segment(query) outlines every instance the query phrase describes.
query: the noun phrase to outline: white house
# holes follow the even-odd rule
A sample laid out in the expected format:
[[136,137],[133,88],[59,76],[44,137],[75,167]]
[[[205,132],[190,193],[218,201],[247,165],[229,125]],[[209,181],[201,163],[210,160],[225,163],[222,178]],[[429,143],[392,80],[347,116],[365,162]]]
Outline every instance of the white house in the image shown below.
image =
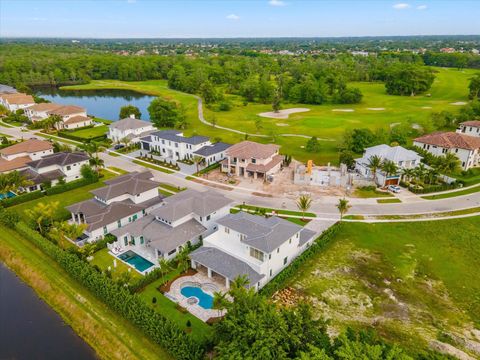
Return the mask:
[[249,280],[249,286],[257,290],[261,288],[286,267],[309,246],[314,240],[316,233],[286,220],[276,217],[267,218],[242,212],[234,214],[229,214],[217,220],[218,229],[203,240],[203,246],[193,251],[190,255],[192,268],[206,271],[208,277],[215,277],[223,279],[227,288],[234,279],[245,274]]
[[114,142],[120,142],[122,139],[127,138],[131,140],[131,142],[136,143],[138,142],[140,138],[149,134],[155,130],[153,124],[149,122],[136,119],[132,114],[131,117],[123,119],[116,121],[109,125],[109,131],[107,137]]
[[77,239],[78,242],[91,242],[101,239],[105,235],[117,229],[141,218],[160,205],[162,200],[158,193],[158,186],[161,184],[152,180],[153,176],[151,172],[147,171],[142,173],[135,172],[120,176],[110,180],[104,181],[107,186],[90,191],[94,196],[94,198],[78,203],[72,205],[66,208],[72,213],[72,221],[78,224],[82,223],[87,224],[87,228],[82,236]]
[[193,153],[194,155],[199,156],[203,159],[203,163],[207,166],[218,162],[225,159],[227,149],[231,147],[231,145],[223,142],[218,142],[208,145],[206,145],[201,148]]
[[8,110],[14,112],[18,110],[24,109],[35,104],[35,102],[32,96],[22,93],[2,93],[0,96],[0,104],[4,106]]
[[462,134],[464,134],[470,136],[480,137],[480,121],[478,120],[472,120],[474,121],[470,121],[462,122],[456,132]]
[[208,137],[195,135],[190,137],[185,137],[181,131],[175,130],[166,130],[162,131],[154,132],[141,140],[142,149],[150,151],[153,150],[159,152],[161,156],[168,160],[177,160],[192,159],[195,152],[205,146],[212,145]]
[[132,250],[157,265],[159,258],[171,259],[175,257],[181,249],[189,243],[193,245],[198,243],[203,237],[217,229],[216,221],[229,213],[231,201],[222,195],[212,191],[200,192],[192,190],[186,190],[164,199],[162,205],[151,211],[141,219],[114,230],[110,232],[117,237],[116,241],[108,246],[112,251],[121,252]]
[[20,172],[25,178],[33,183],[27,190],[30,191],[39,190],[43,183],[50,181],[52,185],[56,185],[61,177],[67,182],[73,181],[81,178],[81,166],[90,164],[88,155],[82,152],[58,152],[43,157],[39,159],[27,163],[27,168]]
[[62,121],[54,126],[58,129],[65,129],[70,130],[92,125],[93,124],[93,120],[87,116],[86,109],[82,107],[71,105],[63,105],[52,103],[39,103],[25,108],[25,114],[31,122],[41,121],[53,115],[57,115],[61,117]]
[[[393,147],[384,144],[366,148],[363,157],[355,160],[355,170],[366,178],[370,178],[374,175],[369,167],[369,162],[372,157],[377,156],[383,161],[392,161],[397,166],[399,170],[404,169],[411,169],[415,168],[420,164],[422,157],[415,152],[404,148],[400,146],[395,146]],[[401,176],[400,173],[386,175],[380,168],[376,172],[376,183],[382,186],[392,185],[398,185]]]
[[234,145],[233,145],[226,150],[226,158],[222,162],[221,171],[234,174],[238,176],[249,177],[255,178],[260,177],[265,179],[269,176],[274,174],[280,170],[283,162],[283,156],[279,155],[279,146],[274,144],[262,144],[250,141],[243,141]]
[[441,133],[436,133],[425,135],[415,139],[413,144],[423,149],[436,156],[441,156],[447,153],[453,153],[460,159],[462,170],[467,170],[471,168],[480,166],[480,137],[467,135],[462,132],[445,132]]
[[53,154],[53,147],[50,142],[36,139],[31,139],[18,143],[0,150],[0,173],[23,169],[27,167],[27,163],[33,160],[37,160],[48,155]]

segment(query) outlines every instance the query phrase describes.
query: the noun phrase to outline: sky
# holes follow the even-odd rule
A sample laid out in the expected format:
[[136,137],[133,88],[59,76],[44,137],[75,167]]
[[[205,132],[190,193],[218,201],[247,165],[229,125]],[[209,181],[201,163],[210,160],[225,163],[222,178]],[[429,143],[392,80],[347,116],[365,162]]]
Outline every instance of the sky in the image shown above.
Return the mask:
[[56,37],[79,38],[143,38],[276,37],[326,37],[359,36],[426,35],[480,34],[480,0],[462,1],[410,1],[404,0],[398,1],[378,0],[374,1],[320,0],[297,1],[293,0],[218,0],[214,1],[192,0],[188,1],[156,0],[64,0],[49,1],[35,0],[0,0],[0,37]]

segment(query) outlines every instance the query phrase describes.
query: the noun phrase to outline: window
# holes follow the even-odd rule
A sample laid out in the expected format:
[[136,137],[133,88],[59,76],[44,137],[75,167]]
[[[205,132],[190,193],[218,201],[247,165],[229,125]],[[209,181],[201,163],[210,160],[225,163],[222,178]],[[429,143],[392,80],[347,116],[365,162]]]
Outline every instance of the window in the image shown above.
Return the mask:
[[279,253],[280,249],[280,248],[281,247],[277,248],[277,253]]
[[126,236],[124,236],[124,245],[127,246],[128,246],[128,237]]
[[121,220],[117,220],[117,224],[118,228],[121,228]]
[[206,219],[208,222],[211,218],[211,215],[207,215]]
[[263,261],[264,257],[264,255],[261,251],[254,248],[250,247],[250,255],[258,260]]
[[175,253],[176,251],[176,249],[171,250],[169,253],[168,251],[168,255],[171,255]]
[[269,261],[271,258],[271,254],[269,254]]
[[201,215],[200,217],[200,221],[203,221],[203,219]]
[[142,212],[143,215],[147,214],[146,213],[145,209],[143,209]]
[[229,230],[231,230],[229,228],[225,227],[225,233],[229,234]]
[[137,218],[137,214],[135,214],[134,216],[133,214],[132,221],[135,221]]
[[103,230],[104,235],[106,235],[108,231],[106,225],[105,227],[104,225]]
[[289,242],[290,245],[292,243],[292,239],[290,237]]
[[69,164],[66,168],[67,170],[71,170],[71,166]]
[[254,165],[256,163],[256,159],[254,158],[252,158],[251,161]]
[[272,270],[271,268],[269,272],[271,278],[272,275]]
[[285,257],[283,261],[283,265],[286,265],[288,260],[288,257]]
[[140,236],[140,244],[144,244],[144,237],[142,236]]
[[132,235],[131,237],[131,244],[134,245],[135,245],[135,239]]

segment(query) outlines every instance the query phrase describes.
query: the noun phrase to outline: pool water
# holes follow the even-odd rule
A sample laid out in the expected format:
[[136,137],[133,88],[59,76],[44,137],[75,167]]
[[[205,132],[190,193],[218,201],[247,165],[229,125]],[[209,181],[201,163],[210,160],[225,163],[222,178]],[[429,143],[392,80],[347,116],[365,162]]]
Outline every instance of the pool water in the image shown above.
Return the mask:
[[118,256],[120,259],[135,267],[138,271],[142,272],[148,269],[154,265],[153,263],[147,260],[134,252],[130,250]]
[[198,305],[205,309],[212,309],[213,305],[213,297],[210,295],[204,292],[201,288],[192,286],[186,286],[181,289],[181,294],[187,298],[191,297],[195,297],[199,299],[199,301]]
[[0,200],[6,199],[16,196],[16,194],[10,191],[8,193],[4,194],[0,194]]

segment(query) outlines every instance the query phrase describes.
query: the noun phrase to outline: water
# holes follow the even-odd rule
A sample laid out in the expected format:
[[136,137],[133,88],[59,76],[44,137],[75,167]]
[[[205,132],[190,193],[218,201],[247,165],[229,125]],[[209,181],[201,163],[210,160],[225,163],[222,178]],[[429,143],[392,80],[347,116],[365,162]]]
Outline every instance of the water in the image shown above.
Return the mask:
[[40,96],[52,102],[67,105],[77,105],[86,108],[89,115],[111,120],[118,120],[120,109],[123,106],[131,104],[139,108],[142,115],[140,119],[149,120],[148,107],[150,103],[155,97],[128,90],[61,90],[54,88],[43,88],[36,91],[36,95]]
[[75,360],[85,360],[96,359],[94,351],[67,325],[63,321],[60,316],[38,297],[32,289],[25,284],[0,262],[0,359],[12,359],[21,360],[25,359],[48,360],[64,359]]
[[213,297],[210,295],[206,293],[199,287],[190,286],[186,286],[181,289],[181,294],[187,298],[192,297],[192,296],[198,298],[199,302],[198,305],[205,309],[212,309],[213,305]]
[[134,266],[138,271],[142,272],[153,266],[154,264],[139,255],[134,252],[130,250],[120,255],[119,256],[120,259]]
[[16,196],[16,194],[10,191],[5,194],[0,194],[0,200],[2,200],[6,198],[10,198]]

